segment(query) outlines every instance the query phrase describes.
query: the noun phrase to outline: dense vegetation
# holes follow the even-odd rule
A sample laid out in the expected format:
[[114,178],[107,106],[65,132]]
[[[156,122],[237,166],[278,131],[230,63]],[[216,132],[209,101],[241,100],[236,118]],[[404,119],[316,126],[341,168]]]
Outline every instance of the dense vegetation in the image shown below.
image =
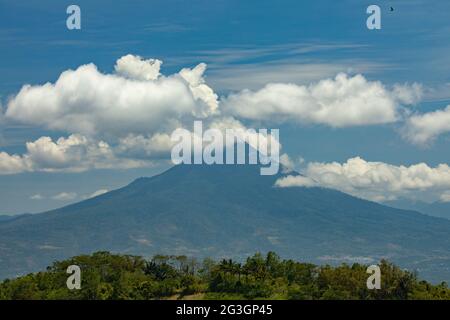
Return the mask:
[[[0,299],[165,299],[169,298],[214,299],[450,299],[450,291],[445,283],[434,285],[418,280],[415,274],[405,271],[386,261],[380,262],[381,274],[381,290],[369,290],[366,286],[367,275],[366,270],[367,266],[360,264],[333,266],[320,266],[288,260],[281,260],[275,253],[270,252],[265,256],[258,253],[241,263],[231,260],[214,261],[208,258],[201,262],[182,256],[155,256],[150,261],[137,256],[111,254],[107,252],[98,252],[91,255],[82,255],[60,262],[56,262],[44,272],[34,273],[12,280],[5,280],[0,285]],[[68,265],[78,265],[82,271],[81,290],[67,290],[66,281],[69,276],[66,272]]]

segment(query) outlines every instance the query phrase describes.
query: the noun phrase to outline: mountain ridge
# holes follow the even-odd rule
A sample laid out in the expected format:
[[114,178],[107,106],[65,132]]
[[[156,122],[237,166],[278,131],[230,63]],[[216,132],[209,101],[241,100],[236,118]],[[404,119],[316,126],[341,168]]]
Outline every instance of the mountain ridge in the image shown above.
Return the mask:
[[450,219],[450,202],[445,202],[437,201],[429,203],[430,202],[417,201],[413,201],[406,199],[398,199],[400,200],[389,201],[384,203],[385,205],[396,208],[407,210],[413,210],[428,215],[441,218]]
[[450,221],[426,216],[417,212],[391,208],[377,203],[357,198],[335,190],[320,188],[276,188],[273,183],[284,174],[272,176],[260,176],[258,166],[242,165],[178,165],[158,175],[147,178],[141,177],[124,187],[84,201],[46,212],[0,223],[0,278],[15,276],[27,272],[40,270],[54,260],[100,250],[149,256],[157,253],[182,254],[198,257],[231,257],[239,259],[256,251],[277,251],[283,257],[321,263],[331,263],[361,261],[375,263],[384,257],[402,266],[417,271],[424,277],[433,281],[450,280],[450,262],[449,247]]

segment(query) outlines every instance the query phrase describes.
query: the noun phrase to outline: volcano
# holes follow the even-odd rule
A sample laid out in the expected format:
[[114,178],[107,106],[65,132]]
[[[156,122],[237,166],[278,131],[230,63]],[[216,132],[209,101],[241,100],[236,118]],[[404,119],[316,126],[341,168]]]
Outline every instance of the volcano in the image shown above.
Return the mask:
[[384,258],[412,271],[417,271],[420,277],[435,282],[450,281],[450,220],[429,216],[413,211],[397,209],[351,196],[332,189],[299,187],[283,188],[275,187],[275,181],[284,175],[261,176],[258,165],[178,165],[156,176],[138,179],[124,187],[93,198],[58,209],[34,215],[26,215],[0,222],[0,278],[12,277],[41,270],[55,260],[101,250],[127,254],[149,256],[160,253],[204,257],[241,259],[257,252],[275,251],[282,257],[322,264],[362,262],[373,264]]

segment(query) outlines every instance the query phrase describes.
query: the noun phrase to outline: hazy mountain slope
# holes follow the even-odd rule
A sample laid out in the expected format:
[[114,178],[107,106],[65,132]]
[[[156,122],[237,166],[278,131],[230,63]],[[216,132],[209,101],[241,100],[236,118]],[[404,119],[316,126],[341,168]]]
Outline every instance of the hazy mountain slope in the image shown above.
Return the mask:
[[397,200],[391,201],[386,203],[386,205],[402,209],[419,211],[421,213],[437,217],[441,217],[443,218],[450,219],[450,202],[436,202],[430,203],[419,201],[411,201],[406,199]]
[[0,215],[0,222],[7,221],[13,218],[11,217],[13,216],[8,215]]
[[1,222],[10,221],[21,217],[31,215],[27,213],[27,214],[8,215],[0,215],[0,224]]
[[390,208],[376,203],[363,200],[332,190],[317,188],[273,188],[277,176],[260,176],[258,166],[208,166],[192,165],[175,167],[158,176],[138,179],[124,188],[67,207],[41,214],[23,217],[0,224],[0,276],[4,277],[41,269],[55,259],[101,250],[147,255],[158,253],[174,253],[198,256],[231,256],[237,258],[247,256],[257,251],[274,250],[284,257],[293,257],[319,263],[329,263],[345,260],[362,260],[366,262],[385,257],[405,267],[418,270],[422,277],[435,281],[450,280],[450,221],[431,217],[414,212]]

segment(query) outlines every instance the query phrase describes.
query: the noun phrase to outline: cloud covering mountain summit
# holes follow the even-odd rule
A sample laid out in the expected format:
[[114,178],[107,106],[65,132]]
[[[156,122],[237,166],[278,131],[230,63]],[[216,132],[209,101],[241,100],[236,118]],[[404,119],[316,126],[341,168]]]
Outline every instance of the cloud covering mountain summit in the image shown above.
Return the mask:
[[[425,144],[448,130],[447,109],[421,114],[407,107],[419,103],[423,94],[422,86],[416,83],[386,85],[379,81],[370,80],[359,74],[351,75],[341,72],[335,77],[304,85],[289,83],[270,83],[258,90],[245,89],[219,96],[207,82],[205,76],[207,65],[201,62],[192,68],[184,68],[168,76],[161,73],[162,61],[129,54],[117,59],[112,73],[101,72],[93,62],[61,73],[56,82],[39,85],[26,85],[3,106],[4,112],[0,117],[0,122],[18,122],[38,127],[48,131],[68,134],[57,139],[49,135],[27,142],[24,154],[0,153],[0,175],[36,171],[79,171],[102,168],[131,168],[151,166],[156,161],[167,159],[172,145],[169,134],[178,128],[191,128],[195,120],[202,120],[208,128],[237,128],[245,130],[250,122],[270,125],[289,123],[299,125],[319,125],[334,128],[400,123],[403,137],[416,144]],[[439,195],[450,185],[445,163],[433,169],[425,164],[406,167],[366,161],[360,158],[352,158],[344,164],[334,163],[325,164],[311,163],[308,167],[308,176],[282,181],[283,185],[323,185],[371,199],[377,199],[406,194],[416,194],[424,188],[428,190],[439,190]],[[282,157],[284,162],[290,162],[289,158],[285,153]],[[436,180],[437,176],[447,180],[443,184]],[[390,190],[391,194],[382,193],[381,189]],[[407,181],[417,182],[413,188]]]

